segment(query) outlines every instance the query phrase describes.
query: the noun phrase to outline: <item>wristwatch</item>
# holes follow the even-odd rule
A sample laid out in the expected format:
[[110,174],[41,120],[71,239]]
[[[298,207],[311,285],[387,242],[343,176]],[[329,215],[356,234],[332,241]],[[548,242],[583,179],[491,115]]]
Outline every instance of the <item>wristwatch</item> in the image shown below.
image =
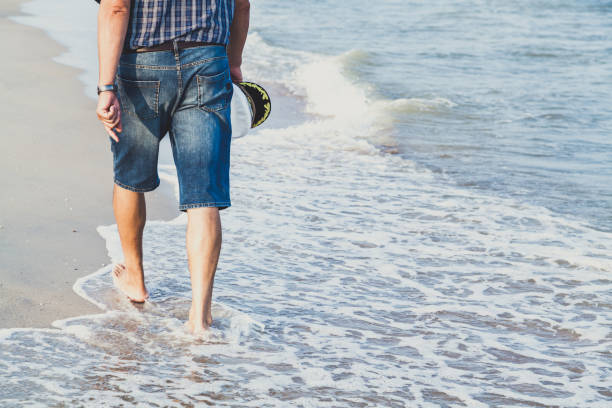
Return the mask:
[[97,92],[98,96],[101,92],[110,91],[114,92],[116,93],[118,89],[116,84],[110,84],[108,85],[101,85],[103,86],[98,85],[97,88]]

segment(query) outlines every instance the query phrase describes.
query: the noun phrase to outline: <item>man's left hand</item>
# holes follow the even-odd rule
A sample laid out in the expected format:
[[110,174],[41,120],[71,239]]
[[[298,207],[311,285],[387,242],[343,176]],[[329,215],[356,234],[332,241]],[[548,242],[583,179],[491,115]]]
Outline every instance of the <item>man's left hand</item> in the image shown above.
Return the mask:
[[115,93],[110,91],[100,92],[98,99],[98,103],[96,111],[98,118],[103,124],[106,131],[113,140],[119,142],[117,132],[122,132],[121,115],[119,102]]

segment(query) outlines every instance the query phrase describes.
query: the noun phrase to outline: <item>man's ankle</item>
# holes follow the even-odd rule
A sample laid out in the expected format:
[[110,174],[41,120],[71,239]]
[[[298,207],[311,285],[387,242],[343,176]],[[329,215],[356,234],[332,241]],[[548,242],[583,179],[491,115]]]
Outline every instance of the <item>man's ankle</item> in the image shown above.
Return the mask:
[[128,274],[128,276],[136,278],[140,278],[143,274],[143,267],[141,263],[131,263],[125,262],[124,264],[127,270]]

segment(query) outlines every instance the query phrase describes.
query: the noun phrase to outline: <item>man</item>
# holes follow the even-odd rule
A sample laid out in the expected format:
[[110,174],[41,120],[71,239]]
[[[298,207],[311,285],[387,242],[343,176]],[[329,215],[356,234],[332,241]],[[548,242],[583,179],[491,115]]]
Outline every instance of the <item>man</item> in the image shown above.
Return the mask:
[[113,207],[124,256],[124,263],[116,265],[112,273],[116,285],[132,302],[144,302],[148,296],[144,280],[142,253],[142,238],[146,217],[145,192],[155,189],[159,183],[157,171],[158,145],[164,134],[169,134],[180,187],[180,210],[188,213],[186,238],[187,254],[192,287],[192,302],[187,327],[193,334],[207,329],[212,322],[211,307],[213,283],[221,246],[222,236],[219,211],[231,205],[229,194],[229,160],[231,138],[230,105],[233,89],[231,82],[242,81],[241,62],[249,24],[249,0],[95,0],[101,3],[98,17],[99,95],[97,114],[110,138],[114,169]]

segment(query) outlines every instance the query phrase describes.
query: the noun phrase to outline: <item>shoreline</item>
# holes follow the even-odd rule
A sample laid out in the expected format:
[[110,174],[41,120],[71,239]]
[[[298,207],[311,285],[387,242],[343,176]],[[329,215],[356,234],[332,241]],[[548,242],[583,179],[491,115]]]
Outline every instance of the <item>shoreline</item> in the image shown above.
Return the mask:
[[[4,125],[3,143],[5,150],[0,178],[3,197],[0,204],[0,328],[35,327],[49,327],[54,320],[101,312],[99,308],[77,295],[72,288],[78,278],[92,273],[110,263],[105,241],[96,230],[97,226],[115,224],[112,209],[112,155],[107,135],[95,116],[95,101],[83,92],[84,85],[80,77],[84,71],[53,60],[69,50],[51,38],[44,30],[13,21],[9,18],[23,14],[21,6],[26,0],[9,0],[0,5],[0,28],[5,36],[15,40],[3,42],[2,49],[5,59],[0,85],[5,101],[0,117]],[[171,220],[179,214],[171,185],[163,182],[155,191],[147,194],[147,219]]]

